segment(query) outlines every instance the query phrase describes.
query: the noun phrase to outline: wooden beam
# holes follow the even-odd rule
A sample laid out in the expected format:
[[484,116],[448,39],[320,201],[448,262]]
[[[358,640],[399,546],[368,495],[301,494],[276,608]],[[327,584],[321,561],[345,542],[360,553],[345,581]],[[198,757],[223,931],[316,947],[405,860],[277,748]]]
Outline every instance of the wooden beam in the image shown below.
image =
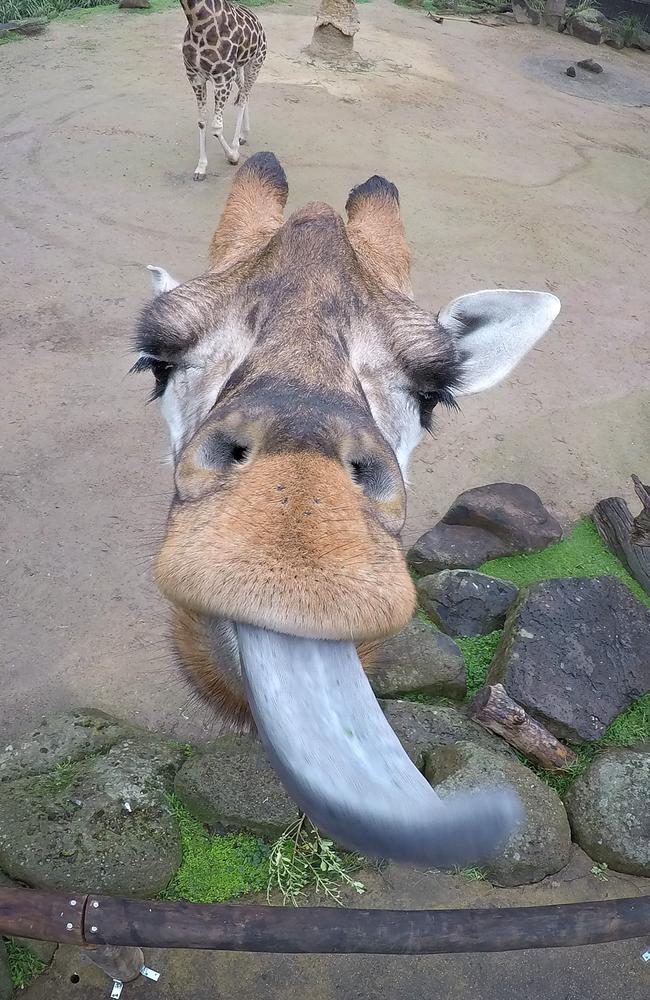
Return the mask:
[[70,900],[65,896],[33,890],[0,888],[0,934],[18,935],[51,941],[137,947],[176,948],[293,954],[430,954],[508,951],[584,945],[650,936],[650,896],[549,906],[453,910],[376,910],[329,907],[286,907],[193,904],[182,902],[145,901],[101,896],[80,897],[84,913],[82,932],[67,930]]

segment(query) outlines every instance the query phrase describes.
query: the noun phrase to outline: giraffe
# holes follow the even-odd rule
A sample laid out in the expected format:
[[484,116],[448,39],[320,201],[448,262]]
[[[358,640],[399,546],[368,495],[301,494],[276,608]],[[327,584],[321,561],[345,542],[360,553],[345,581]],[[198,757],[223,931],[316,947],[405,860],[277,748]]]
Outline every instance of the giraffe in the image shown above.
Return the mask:
[[173,608],[173,640],[180,668],[191,685],[235,729],[256,728],[285,787],[312,821],[346,846],[368,855],[441,866],[476,863],[501,846],[517,824],[521,806],[511,790],[481,791],[442,802],[405,753],[374,698],[364,670],[378,641],[405,626],[414,612],[414,589],[399,542],[405,516],[407,468],[410,454],[439,406],[454,409],[459,396],[488,389],[506,377],[549,329],[561,308],[557,297],[542,291],[481,290],[456,298],[436,315],[414,303],[410,279],[410,260],[395,186],[377,175],[353,189],[346,204],[347,222],[326,204],[313,203],[284,218],[289,185],[273,153],[257,153],[239,169],[211,243],[207,272],[180,285],[161,267],[152,268],[154,293],[137,326],[138,371],[150,370],[171,438],[175,488],[164,538],[156,558],[155,579]]
[[[183,42],[182,53],[187,76],[196,98],[198,111],[199,159],[193,177],[195,181],[205,180],[207,168],[206,133],[208,119],[207,84],[211,82],[214,89],[214,114],[212,128],[230,164],[237,164],[240,157],[240,146],[246,143],[250,131],[249,102],[250,93],[264,61],[267,49],[266,37],[260,21],[249,9],[227,0],[180,0],[188,23]],[[232,145],[229,145],[223,134],[223,112],[236,80],[238,87],[236,102],[238,112]]]

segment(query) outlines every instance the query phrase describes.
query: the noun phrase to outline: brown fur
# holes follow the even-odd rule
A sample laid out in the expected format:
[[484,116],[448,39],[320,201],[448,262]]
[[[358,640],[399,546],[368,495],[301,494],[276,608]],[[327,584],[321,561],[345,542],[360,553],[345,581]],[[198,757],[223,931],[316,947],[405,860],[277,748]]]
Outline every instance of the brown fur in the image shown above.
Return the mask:
[[273,235],[283,224],[283,210],[286,204],[288,191],[277,184],[273,179],[252,171],[242,168],[234,181],[222,215],[211,242],[209,252],[210,268],[218,272],[249,259],[266,246]]
[[207,491],[202,499],[178,505],[172,512],[165,541],[157,561],[156,579],[163,592],[174,603],[211,616],[245,622],[275,630],[320,638],[364,640],[395,632],[410,618],[414,607],[414,589],[396,539],[383,530],[363,496],[339,464],[308,452],[260,458],[235,476],[232,482],[217,492]]
[[410,278],[411,257],[397,200],[386,193],[379,195],[352,197],[349,203],[347,233],[351,243],[363,267],[381,286],[409,296],[413,293]]

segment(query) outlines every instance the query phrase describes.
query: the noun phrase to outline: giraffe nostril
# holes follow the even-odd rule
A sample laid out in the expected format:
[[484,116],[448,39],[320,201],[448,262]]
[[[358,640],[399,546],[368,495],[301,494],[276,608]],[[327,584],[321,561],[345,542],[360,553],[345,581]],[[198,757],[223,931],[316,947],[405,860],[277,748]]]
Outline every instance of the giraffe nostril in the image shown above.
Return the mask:
[[240,466],[246,464],[252,453],[251,444],[245,441],[216,431],[208,437],[199,448],[197,455],[198,464],[203,468],[221,471],[233,466]]

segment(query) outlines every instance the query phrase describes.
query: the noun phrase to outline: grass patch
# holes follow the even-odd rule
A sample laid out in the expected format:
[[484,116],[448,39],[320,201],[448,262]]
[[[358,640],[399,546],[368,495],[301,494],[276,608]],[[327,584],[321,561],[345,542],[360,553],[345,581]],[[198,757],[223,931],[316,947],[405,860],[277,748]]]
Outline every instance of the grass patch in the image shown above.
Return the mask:
[[490,664],[502,634],[501,629],[483,636],[459,638],[455,640],[461,649],[465,661],[467,677],[467,698],[470,698],[484,685]]
[[208,834],[201,823],[195,819],[175,796],[170,796],[170,802],[180,830],[183,859],[181,865],[163,895],[165,899],[207,903],[222,902],[244,895],[264,890],[268,884],[270,847],[265,841],[249,835],[239,834],[213,836]]
[[509,581],[521,587],[543,580],[566,577],[591,577],[605,575],[618,577],[632,592],[638,600],[650,608],[650,598],[602,541],[591,519],[585,518],[575,526],[568,538],[548,547],[540,552],[514,556],[508,556],[488,561],[480,567],[480,572]]
[[30,951],[11,938],[4,938],[8,961],[11,980],[15,989],[21,990],[26,988],[45,970],[45,963]]
[[[59,18],[67,20],[84,20],[88,17],[100,12],[117,11],[119,7],[115,0],[0,0],[0,23],[37,17]],[[151,8],[127,10],[125,15],[140,14],[150,14],[181,7],[178,0],[151,0]],[[251,7],[268,6],[279,0],[238,0],[242,6]],[[1,38],[0,43],[21,38],[19,34],[12,33]],[[360,0],[361,3],[369,0]]]

